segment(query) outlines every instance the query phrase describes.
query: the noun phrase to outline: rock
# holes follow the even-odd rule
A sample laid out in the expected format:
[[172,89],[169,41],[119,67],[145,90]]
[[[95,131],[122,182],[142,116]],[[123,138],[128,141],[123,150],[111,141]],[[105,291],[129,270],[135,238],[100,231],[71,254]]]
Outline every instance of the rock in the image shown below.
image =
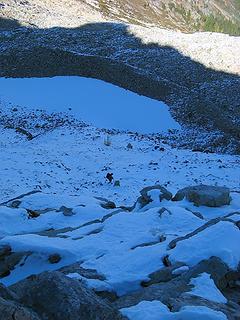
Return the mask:
[[70,216],[74,215],[73,210],[72,208],[69,208],[65,206],[61,206],[59,210],[58,211],[63,213],[64,216]]
[[165,188],[159,185],[154,185],[156,186],[151,186],[143,188],[140,192],[141,196],[138,199],[134,207],[136,207],[137,204],[139,204],[141,209],[142,208],[146,206],[146,205],[153,201],[153,200],[149,194],[150,191],[155,190],[159,190],[159,200],[160,202],[165,199],[166,200],[171,200],[172,198],[172,194]]
[[127,148],[128,149],[133,149],[133,147],[131,143],[128,143]]
[[40,213],[38,211],[27,209],[28,214],[29,218],[36,218],[40,216]]
[[116,187],[120,187],[120,180],[116,180],[114,183],[115,188]]
[[77,273],[86,278],[92,279],[105,280],[106,280],[105,276],[101,275],[103,274],[98,274],[98,272],[94,269],[86,269],[82,267],[80,262],[78,262],[71,264],[72,265],[65,266],[58,270],[59,271],[66,275],[70,273]]
[[0,296],[2,299],[9,300],[18,300],[18,299],[17,295],[10,290],[2,284],[0,284]]
[[[160,283],[151,284],[150,282],[140,290],[126,295],[119,298],[114,304],[119,308],[123,308],[135,305],[142,301],[149,301],[158,300],[167,305],[171,311],[177,311],[182,307],[190,305],[201,306],[205,306],[215,310],[219,310],[225,313],[228,317],[228,319],[235,320],[235,315],[239,314],[240,309],[238,303],[231,303],[230,296],[223,290],[224,295],[228,300],[227,304],[210,301],[200,297],[191,295],[189,294],[192,288],[190,283],[191,279],[196,277],[202,273],[205,272],[209,273],[217,286],[219,282],[229,271],[228,267],[218,258],[214,257],[203,261],[188,270],[187,266],[182,267],[184,271],[171,279],[167,270],[166,275],[170,279],[166,282],[162,281],[164,273],[164,269],[170,270],[170,268],[164,268],[153,275],[158,277],[161,276]],[[237,278],[236,274],[230,274],[229,276],[232,280]],[[238,297],[237,290],[233,291],[233,295]],[[180,269],[178,268],[174,270]]]
[[32,140],[34,138],[32,134],[26,130],[20,127],[17,127],[16,130],[16,132],[22,134],[26,136],[28,140]]
[[0,284],[0,319],[3,320],[40,320],[40,318],[32,311],[26,308],[22,305],[19,302],[19,297],[13,292],[3,285]]
[[2,278],[8,276],[10,273],[15,267],[23,258],[23,257],[28,255],[32,253],[29,252],[11,252],[9,255],[9,253],[4,256],[0,257],[0,278]]
[[162,261],[165,267],[170,267],[171,265],[171,263],[169,259],[169,255],[167,255],[163,257]]
[[19,208],[19,207],[21,203],[21,201],[19,200],[15,200],[9,203],[9,207],[14,208]]
[[9,245],[5,245],[1,247],[0,248],[0,259],[2,259],[2,257],[7,256],[11,254],[11,247]]
[[38,316],[38,315],[33,312],[34,311],[29,310],[16,302],[15,301],[5,300],[0,297],[0,319],[3,320],[41,320]]
[[227,282],[225,277],[229,272],[230,271],[228,267],[220,258],[216,257],[211,257],[210,259],[204,260],[203,260],[195,266],[190,269],[187,273],[183,274],[182,278],[186,280],[186,282],[189,282],[191,278],[195,278],[196,277],[200,274],[205,272],[210,274],[212,279],[213,279],[218,288],[221,289],[225,288],[227,286]]
[[192,186],[179,190],[172,200],[175,201],[180,201],[184,199],[185,198],[189,201],[194,203],[195,206],[199,206],[202,205],[210,207],[219,207],[225,205],[229,205],[231,201],[230,192],[229,188],[223,187],[214,186],[202,185],[198,185],[196,186]]
[[11,290],[15,292],[20,298],[20,302],[32,309],[45,319],[52,320],[61,320],[65,319],[70,320],[120,320],[122,318],[117,309],[115,309],[108,303],[97,296],[92,290],[88,288],[81,282],[67,277],[59,272],[45,272],[36,276],[31,276],[26,279],[19,282],[11,287]]
[[51,264],[55,264],[59,262],[60,262],[61,258],[61,256],[60,255],[56,253],[57,254],[53,254],[49,256],[48,260]]
[[116,204],[114,202],[110,201],[107,199],[100,197],[96,197],[96,199],[100,201],[100,204],[102,208],[107,209],[114,209],[116,208]]
[[[177,264],[173,266],[170,266],[163,268],[148,275],[148,276],[150,280],[140,282],[143,287],[147,287],[153,284],[171,281],[174,277],[176,277],[181,274],[175,273],[173,271],[183,268],[182,264],[180,263]],[[189,270],[189,269],[190,268],[186,269]]]

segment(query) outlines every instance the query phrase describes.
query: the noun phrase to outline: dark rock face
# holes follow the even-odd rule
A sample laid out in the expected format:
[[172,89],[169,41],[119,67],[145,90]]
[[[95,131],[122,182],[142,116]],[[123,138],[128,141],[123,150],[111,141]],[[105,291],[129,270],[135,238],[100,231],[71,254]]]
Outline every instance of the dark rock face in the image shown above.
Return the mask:
[[8,276],[15,267],[21,260],[23,257],[32,254],[29,252],[12,252],[10,246],[7,245],[0,248],[0,278],[2,278]]
[[19,300],[17,296],[17,295],[10,291],[9,289],[2,285],[0,285],[0,320],[40,320],[40,318],[32,311],[26,308],[17,301]]
[[212,186],[202,185],[197,185],[199,186],[195,186],[187,187],[183,189],[179,190],[172,200],[175,201],[180,201],[184,199],[185,198],[189,201],[194,203],[194,205],[198,206],[202,205],[210,207],[219,207],[225,205],[229,205],[231,201],[230,192],[229,188],[223,187]]
[[72,320],[82,319],[87,320],[120,320],[122,318],[118,311],[112,307],[106,302],[98,297],[96,295],[93,291],[87,288],[80,282],[69,278],[59,272],[45,272],[36,276],[32,276],[12,286],[11,289],[19,296],[21,303],[31,308],[40,315],[42,319],[55,320],[61,320],[65,319]]

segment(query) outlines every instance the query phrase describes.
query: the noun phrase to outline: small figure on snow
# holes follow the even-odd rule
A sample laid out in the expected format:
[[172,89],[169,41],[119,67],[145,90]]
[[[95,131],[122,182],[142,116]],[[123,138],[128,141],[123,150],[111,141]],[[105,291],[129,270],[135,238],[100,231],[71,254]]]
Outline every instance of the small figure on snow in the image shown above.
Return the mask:
[[106,178],[110,184],[111,182],[112,184],[113,178],[113,173],[107,173]]

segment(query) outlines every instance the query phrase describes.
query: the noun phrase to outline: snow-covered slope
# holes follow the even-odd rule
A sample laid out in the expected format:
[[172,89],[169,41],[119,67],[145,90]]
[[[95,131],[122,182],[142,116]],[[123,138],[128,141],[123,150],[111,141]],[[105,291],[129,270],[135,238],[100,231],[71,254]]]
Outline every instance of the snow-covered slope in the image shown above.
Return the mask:
[[[218,257],[235,275],[240,259],[240,252],[239,248],[240,234],[238,226],[240,203],[239,185],[240,177],[240,160],[238,156],[210,154],[174,149],[165,144],[157,135],[147,135],[98,129],[87,125],[64,114],[49,115],[44,111],[36,111],[29,114],[29,110],[20,107],[2,105],[1,120],[5,124],[1,128],[0,152],[1,164],[0,247],[3,251],[10,246],[12,253],[0,259],[1,280],[3,284],[10,285],[34,273],[68,267],[64,272],[77,281],[83,281],[97,292],[104,292],[114,296],[122,296],[119,306],[130,319],[142,319],[142,309],[154,313],[158,306],[169,319],[179,319],[183,316],[199,319],[226,319],[224,313],[228,316],[239,311],[236,306],[230,311],[220,293],[213,287],[208,296],[204,296],[206,307],[199,307],[204,285],[209,286],[209,277],[194,280],[190,280],[208,270],[217,284],[218,276],[209,269],[191,273],[204,260],[208,261],[213,256]],[[231,190],[231,204],[216,208],[204,206],[197,207],[187,200],[177,201],[159,200],[160,190],[154,189],[149,194],[153,201],[143,207],[136,201],[142,188],[153,185],[162,185],[174,194],[183,187],[202,183],[212,185],[227,185]],[[154,274],[159,273],[160,280],[172,282],[185,276],[190,274],[181,295],[183,309],[171,313],[160,301],[165,300],[164,296],[159,296],[158,303],[149,305],[137,304],[147,298],[131,298],[132,291],[143,292],[142,285],[152,288],[151,284],[161,282]],[[94,278],[85,277],[78,269],[85,270],[95,270]],[[114,183],[109,183],[105,178],[108,171],[113,173]],[[189,307],[188,299],[197,299],[193,308]],[[224,287],[220,287],[227,300],[231,299]],[[212,305],[217,293],[221,300]],[[137,307],[125,309],[136,303]],[[216,312],[218,307],[222,312]]]

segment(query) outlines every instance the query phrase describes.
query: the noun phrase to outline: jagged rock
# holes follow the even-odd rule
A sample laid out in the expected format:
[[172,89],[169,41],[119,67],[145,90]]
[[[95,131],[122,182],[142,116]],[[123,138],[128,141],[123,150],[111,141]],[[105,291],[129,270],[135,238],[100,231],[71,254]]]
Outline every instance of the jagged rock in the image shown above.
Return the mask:
[[52,320],[64,320],[62,319],[75,320],[81,319],[88,320],[120,320],[122,318],[118,311],[111,306],[105,301],[99,298],[92,290],[87,288],[82,282],[74,280],[66,276],[59,272],[45,272],[36,276],[31,276],[26,279],[19,282],[11,287],[11,290],[15,292],[20,298],[21,303],[31,308],[45,319]]
[[231,201],[230,192],[229,188],[223,187],[213,186],[203,185],[199,185],[197,186],[192,186],[179,190],[172,200],[175,201],[180,201],[184,199],[185,198],[189,201],[194,203],[194,205],[198,206],[202,205],[210,207],[219,207],[225,205],[229,205]]
[[153,201],[153,200],[149,194],[150,191],[155,190],[159,190],[159,200],[160,202],[165,199],[166,200],[171,200],[172,198],[172,194],[165,188],[159,185],[154,185],[156,186],[151,186],[143,188],[140,192],[141,196],[138,199],[134,207],[136,207],[137,204],[139,204],[141,209],[142,208],[146,206],[146,205]]
[[38,315],[24,307],[16,302],[8,300],[5,300],[0,297],[0,319],[3,320],[41,320],[38,316]]
[[0,284],[0,319],[3,320],[40,320],[40,318],[33,312],[29,309],[26,308],[18,302],[19,298],[16,294],[3,285]]
[[2,284],[0,284],[0,296],[2,299],[9,300],[18,300],[18,299],[17,295],[8,288]]

